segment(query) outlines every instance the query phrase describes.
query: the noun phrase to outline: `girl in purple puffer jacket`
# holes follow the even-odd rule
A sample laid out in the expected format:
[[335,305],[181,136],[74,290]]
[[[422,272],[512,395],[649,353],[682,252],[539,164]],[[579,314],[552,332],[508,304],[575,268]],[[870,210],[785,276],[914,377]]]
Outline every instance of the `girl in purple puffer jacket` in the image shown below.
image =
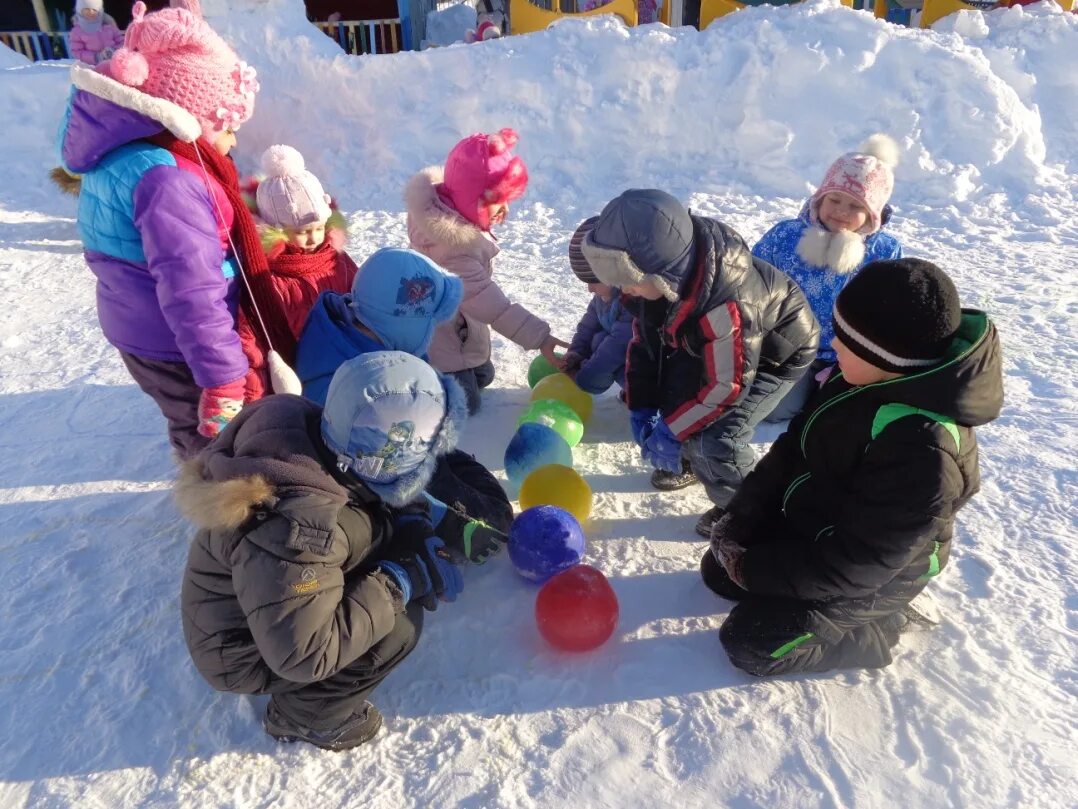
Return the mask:
[[[64,169],[83,175],[77,222],[87,262],[97,278],[97,311],[102,330],[142,390],[152,397],[167,420],[171,443],[182,459],[195,455],[243,405],[244,379],[248,368],[235,327],[239,292],[232,244],[238,245],[245,266],[251,268],[244,235],[250,216],[242,205],[234,168],[224,156],[235,143],[234,130],[251,116],[257,84],[251,71],[201,17],[195,0],[173,0],[174,7],[147,15],[144,3],[136,2],[123,47],[95,70],[76,64],[71,71],[74,91],[61,131],[61,153]],[[249,224],[256,251],[261,256],[254,225]]]

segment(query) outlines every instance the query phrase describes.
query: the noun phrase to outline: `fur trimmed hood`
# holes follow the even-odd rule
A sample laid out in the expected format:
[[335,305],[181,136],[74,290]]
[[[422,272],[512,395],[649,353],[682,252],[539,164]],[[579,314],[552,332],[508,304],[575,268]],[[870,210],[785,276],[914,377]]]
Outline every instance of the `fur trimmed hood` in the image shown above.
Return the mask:
[[[263,505],[285,513],[294,508],[309,513],[324,512],[330,520],[357,494],[350,489],[363,487],[357,480],[355,487],[347,487],[332,473],[334,459],[320,439],[321,407],[299,396],[279,395],[263,399],[244,407],[217,439],[195,458],[183,463],[173,494],[180,513],[199,528],[234,530],[250,519],[257,507]],[[373,499],[374,495],[365,490],[366,497]]]
[[180,515],[200,528],[235,530],[252,516],[255,506],[276,500],[274,487],[261,475],[218,481],[207,479],[205,466],[199,457],[183,462],[173,494]]
[[444,180],[443,168],[436,166],[431,166],[420,171],[409,180],[404,190],[404,200],[409,220],[409,230],[419,236],[420,240],[448,247],[468,248],[478,242],[489,243],[490,239],[479,227],[470,222],[444,202],[439,195],[438,187]]
[[[285,252],[288,244],[288,235],[284,228],[271,225],[263,221],[257,220],[259,236],[264,251],[271,260]],[[326,223],[326,229],[325,242],[328,242],[335,252],[342,252],[347,242],[347,221],[342,213],[334,207],[330,216]]]

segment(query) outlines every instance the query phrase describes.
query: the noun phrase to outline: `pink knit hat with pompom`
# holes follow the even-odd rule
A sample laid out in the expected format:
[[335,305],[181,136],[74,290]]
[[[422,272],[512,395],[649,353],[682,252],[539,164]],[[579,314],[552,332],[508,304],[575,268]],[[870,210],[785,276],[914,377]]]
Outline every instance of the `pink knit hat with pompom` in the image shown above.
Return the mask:
[[859,232],[863,235],[868,235],[879,230],[882,225],[882,213],[891,196],[894,186],[894,171],[899,159],[899,149],[894,140],[883,134],[875,134],[866,140],[857,151],[845,154],[834,162],[829,168],[822,183],[810,200],[810,218],[814,224],[818,222],[818,211],[821,200],[829,193],[836,192],[846,195],[864,207],[870,214],[869,219]]
[[152,96],[172,102],[193,115],[200,124],[202,137],[212,143],[227,129],[235,130],[250,118],[254,109],[255,94],[259,88],[254,69],[241,61],[233,50],[203,19],[198,0],[172,0],[172,7],[147,14],[145,4],[140,0],[132,8],[132,22],[125,32],[124,44],[100,69],[114,80]]
[[521,158],[512,155],[510,151],[520,138],[512,128],[504,128],[495,134],[476,133],[460,141],[451,151],[445,163],[443,181],[439,188],[439,195],[462,216],[485,231],[489,230],[490,224],[487,205],[508,203],[524,195],[527,186],[528,172]]

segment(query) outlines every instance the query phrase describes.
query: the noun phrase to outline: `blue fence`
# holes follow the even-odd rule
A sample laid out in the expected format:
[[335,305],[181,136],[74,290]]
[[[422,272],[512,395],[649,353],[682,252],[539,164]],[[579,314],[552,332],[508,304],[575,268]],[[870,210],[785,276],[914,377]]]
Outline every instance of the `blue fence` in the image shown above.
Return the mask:
[[33,61],[38,61],[70,58],[67,33],[51,33],[39,31],[0,31],[0,42]]

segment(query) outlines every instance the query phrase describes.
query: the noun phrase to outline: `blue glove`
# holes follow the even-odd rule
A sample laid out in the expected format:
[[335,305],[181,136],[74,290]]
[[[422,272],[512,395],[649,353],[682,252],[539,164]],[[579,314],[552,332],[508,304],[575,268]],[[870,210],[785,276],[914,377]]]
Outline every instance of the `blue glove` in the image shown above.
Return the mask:
[[385,560],[379,563],[378,568],[394,579],[404,596],[404,602],[419,601],[425,609],[432,611],[436,609],[438,600],[454,602],[463,590],[463,578],[458,568],[452,561],[443,541],[433,534],[429,521],[422,518],[409,516],[399,521],[395,527],[390,551]]
[[631,411],[630,415],[631,419],[631,429],[634,440],[639,447],[643,448],[647,440],[655,427],[655,423],[658,418],[658,410],[651,408],[636,410]]
[[642,455],[644,459],[651,462],[654,468],[672,473],[678,473],[682,472],[681,455],[681,443],[672,433],[664,420],[660,418],[653,429],[647,437],[642,448]]

